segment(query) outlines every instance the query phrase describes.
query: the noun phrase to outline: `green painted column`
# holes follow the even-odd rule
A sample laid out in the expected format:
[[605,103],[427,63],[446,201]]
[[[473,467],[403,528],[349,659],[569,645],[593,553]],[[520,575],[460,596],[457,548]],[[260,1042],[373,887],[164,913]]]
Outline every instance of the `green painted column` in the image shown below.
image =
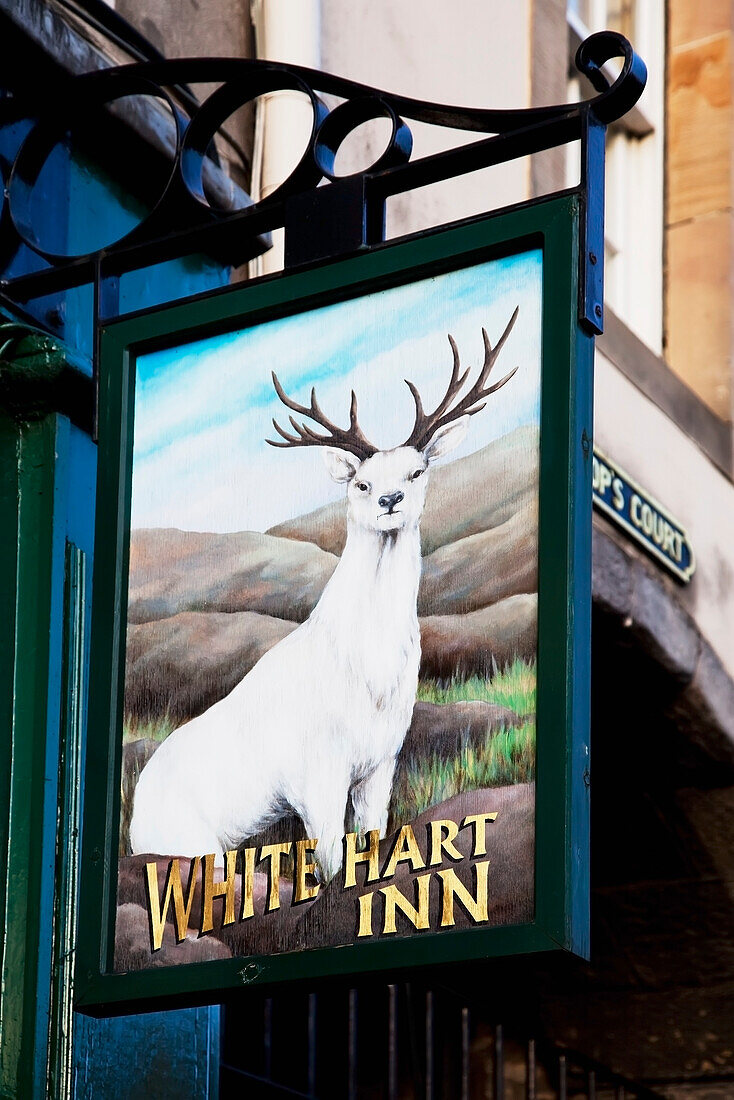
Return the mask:
[[48,338],[15,325],[0,325],[0,564],[2,568],[0,627],[0,904],[5,935],[2,941],[0,1007],[0,1085],[3,1097],[40,1097],[46,1094],[53,994],[53,966],[56,925],[54,912],[56,863],[65,842],[65,823],[59,820],[59,781],[66,551],[64,525],[59,524],[59,460],[67,458],[71,423],[47,403],[67,367],[62,350]]

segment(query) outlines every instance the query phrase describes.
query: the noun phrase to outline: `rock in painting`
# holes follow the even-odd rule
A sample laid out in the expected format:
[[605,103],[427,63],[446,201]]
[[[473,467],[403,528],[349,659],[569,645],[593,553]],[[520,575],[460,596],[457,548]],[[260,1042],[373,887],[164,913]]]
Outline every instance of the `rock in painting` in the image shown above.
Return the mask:
[[420,620],[422,653],[421,676],[436,678],[449,678],[458,676],[491,675],[493,670],[510,662],[516,657],[531,658],[535,655],[537,643],[537,595],[523,594],[510,597],[495,605],[462,615],[442,615],[428,616]]
[[119,906],[116,911],[114,965],[116,972],[126,972],[152,967],[163,967],[231,958],[233,953],[223,942],[215,937],[200,937],[194,932],[187,934],[182,942],[178,942],[172,924],[166,924],[161,950],[151,953],[149,921],[146,909],[137,904],[126,903]]

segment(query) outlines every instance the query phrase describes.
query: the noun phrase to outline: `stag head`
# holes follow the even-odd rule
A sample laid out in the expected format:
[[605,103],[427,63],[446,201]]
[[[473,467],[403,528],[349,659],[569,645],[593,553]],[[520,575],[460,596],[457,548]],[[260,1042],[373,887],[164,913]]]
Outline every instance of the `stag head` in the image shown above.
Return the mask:
[[273,418],[273,425],[281,439],[265,441],[274,447],[322,446],[328,471],[335,481],[347,484],[348,514],[351,523],[382,532],[392,532],[418,524],[424,507],[429,466],[458,446],[466,436],[471,418],[485,407],[487,397],[507,383],[517,371],[516,367],[495,384],[488,385],[489,375],[518,315],[516,308],[496,346],[492,348],[486,330],[482,329],[485,351],[484,362],[476,380],[464,396],[459,396],[469,374],[469,367],[462,372],[458,348],[452,336],[448,335],[453,355],[453,369],[445,394],[432,413],[426,413],[417,387],[406,379],[415,405],[415,420],[411,433],[403,444],[390,450],[379,450],[366,438],[358,424],[356,395],[352,390],[349,428],[341,429],[324,415],[312,388],[310,406],[301,405],[288,397],[273,371],[273,382],[279,398],[287,408],[327,430],[324,434],[290,416],[293,432],[286,431]]

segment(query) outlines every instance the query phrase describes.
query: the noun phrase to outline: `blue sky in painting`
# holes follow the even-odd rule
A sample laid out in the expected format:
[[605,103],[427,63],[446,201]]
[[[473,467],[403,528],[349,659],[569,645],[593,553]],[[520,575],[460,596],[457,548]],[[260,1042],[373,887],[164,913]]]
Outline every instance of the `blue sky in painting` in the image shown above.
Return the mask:
[[267,446],[265,438],[274,438],[271,417],[287,427],[287,413],[274,392],[270,375],[274,368],[289,395],[307,405],[312,384],[325,411],[335,422],[347,425],[350,389],[356,389],[363,432],[379,447],[397,446],[408,436],[413,420],[413,403],[403,379],[409,378],[419,386],[426,408],[436,404],[447,384],[452,360],[446,333],[451,332],[458,344],[463,365],[472,367],[472,381],[483,358],[482,325],[496,342],[516,305],[520,306],[519,318],[494,369],[498,378],[518,364],[520,369],[510,383],[491,397],[484,411],[474,417],[468,437],[452,459],[472,452],[521,425],[539,423],[542,253],[531,251],[335,304],[269,323],[146,355],[137,361],[132,527],[169,527],[206,531],[261,530],[342,496],[345,489],[329,480],[319,448],[283,450]]

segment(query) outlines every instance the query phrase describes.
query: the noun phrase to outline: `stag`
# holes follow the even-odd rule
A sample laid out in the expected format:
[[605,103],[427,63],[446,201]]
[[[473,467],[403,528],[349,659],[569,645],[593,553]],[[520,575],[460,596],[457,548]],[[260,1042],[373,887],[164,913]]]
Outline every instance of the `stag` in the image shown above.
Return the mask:
[[358,423],[356,395],[352,391],[349,428],[341,429],[324,414],[312,389],[309,407],[289,398],[273,372],[273,383],[279,399],[292,413],[314,423],[317,428],[290,415],[291,432],[272,420],[279,439],[265,441],[276,448],[321,447],[330,477],[347,487],[347,538],[343,554],[310,617],[288,636],[270,649],[227,696],[170,735],[143,769],[136,788],[130,834],[133,853],[160,852],[190,857],[234,849],[267,825],[293,812],[301,818],[308,836],[317,840],[315,856],[322,880],[330,880],[341,865],[343,836],[346,830],[385,832],[396,760],[412,718],[421,655],[417,603],[421,564],[419,524],[425,501],[429,467],[463,441],[471,418],[484,408],[487,398],[510,380],[517,368],[491,385],[489,374],[515,322],[517,308],[494,349],[484,329],[485,361],[474,384],[460,397],[470,370],[461,370],[458,348],[449,334],[454,366],[446,392],[433,412],[426,413],[417,386],[406,380],[415,404],[415,423],[405,443],[391,450],[380,450],[365,437]]

